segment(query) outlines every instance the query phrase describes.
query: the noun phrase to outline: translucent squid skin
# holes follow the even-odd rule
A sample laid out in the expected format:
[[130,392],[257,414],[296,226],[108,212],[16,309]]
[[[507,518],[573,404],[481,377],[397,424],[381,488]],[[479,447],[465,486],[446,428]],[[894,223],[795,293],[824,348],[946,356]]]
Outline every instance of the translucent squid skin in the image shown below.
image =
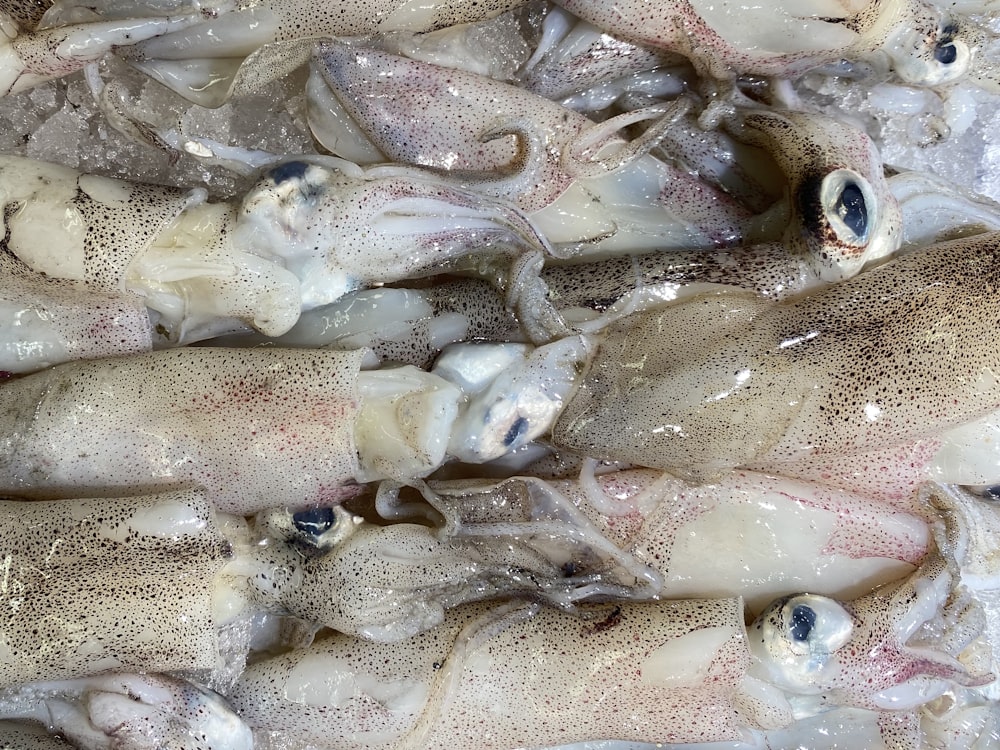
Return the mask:
[[72,282],[41,277],[23,268],[0,271],[0,371],[16,374],[24,374],[67,361],[150,351],[152,347],[152,334],[146,307],[135,296],[86,289]]
[[102,498],[31,502],[4,500],[0,506],[6,576],[0,625],[0,689],[30,681],[70,679],[113,670],[215,670],[220,660],[215,615],[216,579],[234,553],[202,491],[188,488],[145,497]]
[[[963,655],[975,646],[978,610],[953,597],[956,583],[942,558],[934,556],[909,579],[848,603],[809,594],[778,599],[746,630],[740,599],[583,605],[575,615],[530,605],[466,606],[450,612],[441,626],[394,645],[391,653],[374,643],[334,633],[303,649],[256,663],[243,674],[230,696],[234,706],[268,745],[289,748],[485,748],[540,747],[595,740],[679,743],[748,742],[760,728],[774,729],[827,710],[828,702],[883,713],[886,743],[899,726],[910,726],[908,748],[919,735],[909,713],[926,699],[958,685],[981,686],[993,678],[987,665]],[[928,648],[919,629],[926,624],[929,632],[946,632],[939,645]],[[525,701],[544,710],[517,710]]]
[[0,452],[0,475],[4,476],[2,491],[31,497],[65,497],[69,494],[133,494],[139,489],[193,484],[203,486],[215,508],[244,514],[282,503],[298,506],[339,500],[354,493],[354,478],[360,470],[353,432],[360,405],[357,383],[361,352],[233,350],[204,348],[170,350],[132,357],[69,363],[0,386],[0,409],[4,438]]
[[21,4],[30,7],[20,8],[15,2],[10,4],[14,13],[9,16],[7,6],[0,10],[0,96],[15,94],[33,87],[40,83],[76,72],[114,49],[195,25],[204,20],[201,14],[184,13],[183,8],[178,16],[166,16],[154,19],[128,19],[66,25],[55,28],[19,28],[20,23],[33,21],[31,7],[39,4],[28,2]]
[[739,73],[794,78],[815,67],[843,59],[867,61],[886,67],[907,83],[934,86],[955,80],[969,71],[979,39],[970,34],[963,40],[960,20],[921,0],[895,0],[891,2],[818,0],[807,5],[779,0],[757,4],[722,5],[703,0],[679,0],[655,8],[637,0],[616,1],[560,0],[559,5],[613,34],[649,47],[680,53],[689,58],[700,72],[718,79],[730,79]]
[[984,415],[1000,407],[999,359],[985,315],[996,284],[999,234],[987,234],[940,244],[901,257],[850,280],[808,296],[775,304],[744,294],[705,295],[662,310],[632,317],[608,331],[587,375],[552,429],[553,441],[585,454],[678,471],[687,476],[709,477],[732,466],[774,467],[800,459],[846,456],[904,445]]
[[[163,750],[167,748],[183,748],[187,750],[251,750],[254,746],[251,731],[220,695],[193,683],[165,674],[125,672],[71,680],[29,683],[0,693],[0,717],[37,722],[70,741],[59,745],[37,745],[42,750],[52,747],[71,747],[77,750]],[[17,750],[29,750],[32,745],[17,745]]]
[[[710,483],[693,486],[668,474],[649,470],[626,470],[578,480],[547,480],[518,477],[498,482],[466,480],[430,483],[439,498],[438,505],[449,508],[457,517],[457,536],[478,539],[481,546],[493,538],[523,538],[533,530],[542,535],[542,519],[559,516],[573,530],[552,555],[579,576],[601,572],[602,577],[666,599],[708,594],[714,597],[742,596],[753,613],[777,597],[803,590],[847,600],[911,573],[932,547],[924,514],[897,509],[866,496],[834,490],[819,484],[735,470]],[[646,565],[659,577],[649,589],[634,580]],[[615,560],[597,542],[607,539],[625,553]],[[555,537],[557,525],[543,527]]]
[[[466,607],[452,613],[441,627],[394,645],[390,654],[377,644],[334,634],[306,649],[260,662],[246,671],[230,695],[234,706],[259,736],[269,734],[277,746],[332,748],[485,748],[538,747],[606,737],[632,741],[741,739],[740,725],[747,723],[735,700],[739,683],[749,663],[740,602],[729,599],[650,604],[604,605],[584,609],[584,620],[550,609]],[[517,711],[524,703],[547,706],[545,711]]]
[[[241,0],[233,2],[204,3],[206,18],[178,29],[178,33],[164,33],[160,44],[140,45],[121,53],[139,68],[196,103],[206,106],[219,106],[231,96],[252,91],[255,85],[281,77],[306,61],[312,44],[319,38],[354,36],[395,31],[424,32],[458,24],[486,19],[522,4],[524,0],[490,0],[486,3],[458,0],[442,3],[416,3],[398,0],[343,2],[332,6],[300,0]],[[141,31],[162,26],[165,9],[183,13],[191,7],[183,2],[77,2],[56,2],[42,21],[55,27],[82,20],[120,25],[123,19],[129,19]]]

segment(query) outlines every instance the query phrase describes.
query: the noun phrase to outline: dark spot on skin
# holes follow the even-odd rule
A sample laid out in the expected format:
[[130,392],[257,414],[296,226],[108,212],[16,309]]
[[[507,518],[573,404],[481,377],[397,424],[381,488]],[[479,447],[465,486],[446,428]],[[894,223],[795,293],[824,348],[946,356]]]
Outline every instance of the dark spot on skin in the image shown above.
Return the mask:
[[503,439],[504,446],[511,447],[521,436],[527,432],[529,425],[528,420],[523,417],[518,417],[509,429]]
[[798,605],[792,610],[790,632],[793,639],[799,642],[807,641],[815,625],[816,617],[815,611],[811,608],[805,605]]
[[276,185],[291,179],[302,180],[309,166],[307,163],[299,161],[291,161],[280,165],[269,171],[268,176],[273,180]]
[[296,528],[303,533],[314,536],[318,536],[329,530],[336,522],[336,517],[333,508],[319,508],[298,512],[293,515],[293,523]]
[[856,236],[860,237],[864,235],[868,226],[868,217],[867,208],[862,190],[857,184],[849,182],[844,185],[836,205],[836,211],[840,217]]
[[609,629],[618,625],[621,621],[622,610],[621,606],[616,606],[604,620],[595,623],[584,629],[584,635],[590,635],[595,634]]

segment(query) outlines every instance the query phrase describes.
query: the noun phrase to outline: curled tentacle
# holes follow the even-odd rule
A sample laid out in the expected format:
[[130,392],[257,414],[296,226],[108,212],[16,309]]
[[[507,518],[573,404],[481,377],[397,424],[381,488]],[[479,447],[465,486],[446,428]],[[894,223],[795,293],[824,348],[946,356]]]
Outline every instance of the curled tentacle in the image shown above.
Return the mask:
[[[577,178],[593,178],[621,169],[635,159],[648,153],[659,144],[665,131],[671,128],[677,120],[689,111],[693,103],[690,98],[682,98],[668,104],[656,104],[640,109],[632,110],[604,121],[583,132],[564,149],[561,164],[566,173]],[[599,156],[594,152],[594,144],[606,144],[610,135],[630,125],[649,120],[657,121],[645,130],[641,136],[609,155]]]

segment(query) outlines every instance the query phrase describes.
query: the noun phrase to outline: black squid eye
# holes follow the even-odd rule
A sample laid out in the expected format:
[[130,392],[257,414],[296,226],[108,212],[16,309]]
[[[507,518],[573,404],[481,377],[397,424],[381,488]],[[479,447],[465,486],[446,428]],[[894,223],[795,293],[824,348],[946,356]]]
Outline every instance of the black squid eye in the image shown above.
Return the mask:
[[305,534],[318,537],[333,528],[337,522],[337,516],[332,508],[326,507],[297,512],[292,517],[292,522],[296,529]]
[[836,203],[835,210],[845,225],[858,237],[864,236],[868,227],[868,212],[864,194],[860,186],[853,182],[846,182],[843,187]]
[[938,62],[945,65],[950,65],[954,63],[958,56],[958,51],[953,42],[940,42],[936,44],[934,51],[934,59]]
[[792,610],[790,621],[790,633],[793,639],[800,642],[807,641],[816,623],[816,613],[811,607],[804,605],[798,605]]
[[310,165],[304,162],[298,161],[289,161],[275,167],[268,172],[268,177],[277,185],[290,180],[302,180],[306,171]]

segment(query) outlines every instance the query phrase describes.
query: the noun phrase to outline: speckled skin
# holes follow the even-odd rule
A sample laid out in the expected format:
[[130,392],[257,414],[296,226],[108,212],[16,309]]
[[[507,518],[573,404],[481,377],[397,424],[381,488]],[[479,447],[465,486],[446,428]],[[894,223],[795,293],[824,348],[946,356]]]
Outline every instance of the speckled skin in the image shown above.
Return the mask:
[[33,30],[51,4],[48,0],[1,0],[0,5],[0,12],[10,17],[22,30]]
[[[843,59],[870,60],[884,53],[919,60],[923,69],[909,82],[938,84],[940,75],[933,57],[935,43],[944,37],[942,13],[920,0],[894,0],[885,3],[868,0],[834,0],[804,3],[779,0],[770,3],[710,2],[703,0],[673,0],[665,5],[636,0],[560,0],[559,5],[610,33],[650,47],[682,54],[693,62],[700,74],[726,80],[742,74],[794,78],[817,66]],[[913,48],[896,49],[893,35],[900,30],[913,31]],[[742,19],[736,28],[724,32],[727,17]],[[780,36],[765,33],[780,29]]]
[[1000,234],[985,234],[912,253],[816,294],[774,305],[747,294],[705,295],[668,309],[623,321],[607,336],[577,394],[572,398],[553,430],[553,441],[585,453],[705,477],[735,465],[778,466],[808,455],[849,455],[907,443],[1000,408],[1000,361],[989,311],[999,281]]
[[[6,562],[0,632],[4,655],[0,661],[0,686],[7,687],[28,681],[70,679],[113,670],[209,670],[219,666],[218,638],[212,611],[215,576],[232,556],[231,547],[216,525],[214,513],[201,490],[183,490],[145,497],[30,502],[0,501],[0,523],[3,529],[2,554]],[[157,516],[190,519],[185,525],[152,527],[149,521]]]
[[73,750],[73,746],[65,740],[49,734],[41,725],[8,721],[0,722],[0,750]]
[[[349,47],[335,42],[318,45],[314,58],[323,77],[349,113],[390,160],[450,170],[460,174],[465,171],[477,176],[490,172],[498,173],[495,182],[483,181],[480,190],[510,198],[528,213],[550,204],[573,180],[559,165],[563,148],[593,123],[585,117],[522,89],[465,72],[411,60],[379,50]],[[525,168],[525,156],[511,137],[482,141],[479,135],[493,128],[507,126],[521,122],[539,137],[545,158],[530,180],[513,182],[502,177]]]
[[[598,738],[675,742],[739,740],[747,719],[736,703],[739,680],[748,665],[740,602],[731,600],[584,606],[579,617],[544,608],[533,617],[508,620],[506,628],[498,628],[504,611],[470,606],[455,611],[441,627],[398,644],[389,652],[382,646],[334,634],[307,649],[261,662],[248,669],[231,694],[233,705],[255,729],[276,731],[300,748],[308,740],[323,748],[433,748],[497,750],[515,747],[540,747]],[[645,662],[661,645],[704,628],[718,628],[720,642],[717,652],[704,653],[705,673],[680,685],[658,684],[659,674]],[[285,688],[290,676],[310,660],[338,665],[348,694],[337,704],[315,705],[325,686]],[[357,675],[369,676],[394,694],[392,699],[367,697],[372,685],[350,688]],[[326,689],[344,689],[331,683]]]
[[351,494],[358,461],[353,432],[358,405],[356,380],[362,353],[295,350],[233,350],[200,348],[170,350],[129,357],[66,364],[0,386],[0,421],[4,438],[0,446],[1,491],[38,497],[64,497],[82,493],[113,494],[180,484],[197,484],[205,487],[215,508],[245,514],[276,505],[302,506],[334,502]]
[[[467,72],[407,59],[377,50],[331,43],[319,45],[313,61],[328,85],[369,139],[391,160],[448,170],[485,195],[507,198],[537,221],[553,243],[571,241],[558,236],[539,218],[549,208],[549,222],[574,240],[594,241],[610,231],[617,250],[641,251],[641,247],[663,246],[667,234],[684,247],[732,244],[747,213],[727,196],[681,170],[648,156],[635,159],[624,169],[597,179],[578,179],[575,157],[569,157],[581,136],[587,139],[588,159],[603,149],[623,144],[615,131],[605,132],[587,117],[517,87]],[[567,192],[568,208],[552,204]],[[637,204],[650,207],[630,215]],[[639,249],[625,245],[645,240]]]
[[53,682],[36,682],[0,692],[0,715],[38,721],[68,740],[78,750],[248,750],[253,747],[251,731],[232,710],[221,696],[194,683],[165,674],[128,672]]
[[133,295],[84,289],[75,282],[48,278],[32,272],[9,255],[0,258],[0,306],[6,313],[0,321],[0,371],[18,374],[33,372],[65,361],[151,351],[152,341],[148,314],[143,302]]
[[[115,292],[123,291],[127,268],[192,201],[192,192],[156,185],[134,183],[81,173],[65,167],[20,157],[5,156],[0,159],[0,203],[3,207],[3,225],[6,233],[1,246],[33,270],[58,278],[72,278],[96,289]],[[67,257],[52,259],[53,247],[67,247]],[[46,226],[50,232],[45,243],[39,240],[39,226]],[[52,223],[53,214],[63,219]],[[70,247],[78,256],[69,255]]]

